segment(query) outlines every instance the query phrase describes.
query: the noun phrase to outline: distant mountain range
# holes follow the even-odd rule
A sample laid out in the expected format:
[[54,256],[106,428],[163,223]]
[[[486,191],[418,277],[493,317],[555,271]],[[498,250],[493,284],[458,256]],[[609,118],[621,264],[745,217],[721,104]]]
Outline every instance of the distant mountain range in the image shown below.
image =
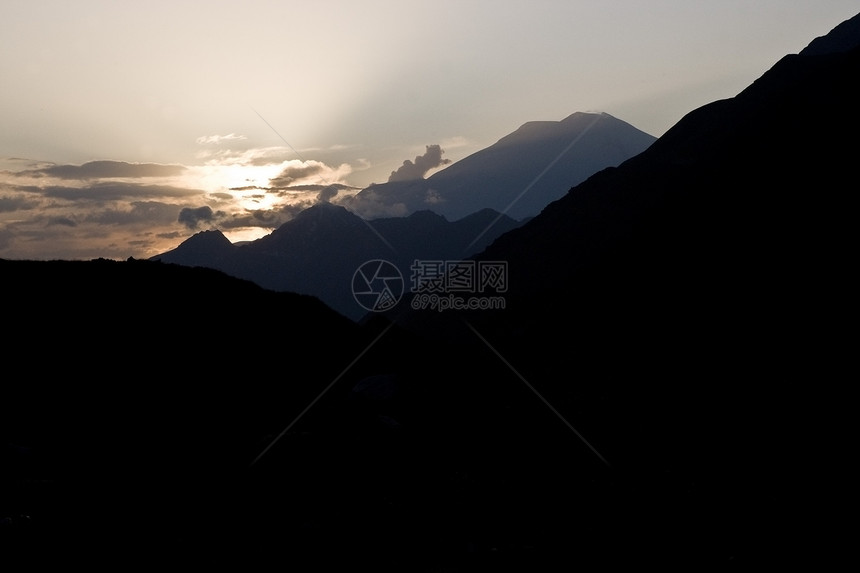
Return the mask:
[[361,191],[345,204],[353,211],[366,218],[407,214],[421,210],[431,210],[453,221],[485,208],[491,208],[518,220],[536,215],[548,204],[564,195],[567,190],[601,169],[616,165],[648,148],[656,138],[608,114],[577,112],[560,121],[534,121],[526,123],[494,144],[452,164],[425,179],[374,184]]
[[234,245],[219,231],[206,231],[195,234],[174,249],[151,258],[153,260],[189,266],[209,267],[253,282],[267,289],[313,295],[347,317],[357,321],[369,311],[355,299],[352,280],[357,270],[367,261],[384,260],[396,266],[408,290],[411,266],[415,260],[439,261],[464,259],[482,250],[496,237],[522,223],[490,209],[484,209],[452,222],[430,211],[418,211],[407,217],[383,218],[367,221],[340,206],[322,202],[305,210],[267,236],[241,245]]
[[[860,14],[795,54],[787,55],[737,96],[696,108],[643,152],[578,184],[531,219],[516,223],[468,260],[507,263],[503,310],[413,310],[408,300],[356,323],[309,296],[271,291],[219,271],[153,261],[0,261],[3,295],[15,307],[7,313],[2,412],[0,530],[7,560],[21,554],[26,565],[115,564],[132,556],[153,567],[166,561],[249,569],[280,562],[309,571],[388,565],[393,570],[533,571],[657,567],[681,570],[764,569],[809,563],[818,571],[851,546],[850,530],[832,516],[850,497],[852,322],[857,147],[851,139],[860,129]],[[412,249],[420,239],[397,225],[438,225],[438,216],[423,212],[369,229],[366,221],[332,205],[319,205],[252,246],[261,258],[318,249],[308,238],[337,236],[328,226],[350,229],[351,243],[333,242],[325,252],[350,266],[353,256]],[[214,262],[242,249],[210,231],[180,246]],[[342,281],[322,262],[314,280]],[[500,212],[483,212],[482,224]]]
[[[605,113],[575,113],[561,121],[536,121],[527,123],[489,147],[455,163],[427,179],[392,182],[368,187],[345,204],[348,209],[323,203],[310,208],[266,237],[245,244],[233,245],[218,231],[199,232],[174,249],[150,258],[170,263],[214,268],[277,291],[289,291],[317,296],[343,314],[357,321],[368,311],[356,302],[352,287],[352,276],[363,263],[377,258],[393,263],[408,282],[413,260],[460,260],[477,253],[498,236],[515,227],[564,194],[569,187],[605,167],[615,165],[649,147],[655,138]],[[399,212],[402,216],[372,217],[379,213]]]

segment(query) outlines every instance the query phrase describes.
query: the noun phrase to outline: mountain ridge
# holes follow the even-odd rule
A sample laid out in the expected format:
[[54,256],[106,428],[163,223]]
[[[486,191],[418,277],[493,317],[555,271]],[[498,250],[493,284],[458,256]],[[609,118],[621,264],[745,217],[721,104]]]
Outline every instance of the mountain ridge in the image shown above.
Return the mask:
[[537,121],[527,122],[495,143],[445,167],[425,179],[374,184],[359,192],[345,205],[367,219],[386,209],[397,209],[399,216],[423,209],[430,209],[454,220],[485,207],[489,207],[517,219],[534,216],[547,204],[563,195],[570,187],[603,168],[616,165],[646,149],[656,138],[606,113],[575,112],[561,121]]
[[365,220],[339,205],[320,203],[301,212],[267,236],[238,246],[230,244],[220,231],[201,231],[171,250],[154,256],[148,260],[192,266],[205,266],[251,281],[269,290],[294,292],[318,297],[340,313],[354,320],[360,320],[367,311],[356,300],[352,291],[352,276],[364,262],[377,259],[391,262],[407,280],[410,275],[410,268],[414,260],[459,260],[474,254],[503,232],[516,227],[520,223],[489,208],[454,221],[428,210],[417,211],[406,217],[395,217]]

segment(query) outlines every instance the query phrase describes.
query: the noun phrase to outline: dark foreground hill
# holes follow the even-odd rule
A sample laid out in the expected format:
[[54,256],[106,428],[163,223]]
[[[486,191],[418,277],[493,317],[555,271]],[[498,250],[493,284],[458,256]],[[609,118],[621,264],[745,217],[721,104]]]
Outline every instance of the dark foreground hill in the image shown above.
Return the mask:
[[15,309],[6,315],[0,424],[0,542],[4,563],[12,570],[80,564],[99,569],[170,562],[185,567],[219,566],[247,570],[278,564],[303,571],[369,567],[394,571],[442,568],[539,569],[559,557],[582,564],[591,562],[628,530],[614,523],[622,507],[611,499],[625,490],[590,451],[544,410],[543,406],[485,346],[425,340],[381,318],[357,325],[308,296],[273,292],[213,270],[146,261],[0,261],[2,293]]

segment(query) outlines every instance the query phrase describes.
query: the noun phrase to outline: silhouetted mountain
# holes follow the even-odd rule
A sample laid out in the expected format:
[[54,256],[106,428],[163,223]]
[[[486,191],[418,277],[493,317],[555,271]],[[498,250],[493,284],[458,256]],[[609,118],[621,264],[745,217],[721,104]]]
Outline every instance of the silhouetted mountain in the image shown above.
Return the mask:
[[800,51],[800,55],[810,56],[831,54],[850,51],[856,49],[860,44],[860,18],[854,17],[841,23],[824,36],[819,37],[813,40],[807,47]]
[[0,418],[0,539],[4,564],[13,568],[72,561],[107,562],[130,550],[144,560],[169,548],[160,544],[180,534],[192,520],[227,512],[225,491],[264,447],[266,436],[278,433],[330,382],[368,342],[356,325],[311,296],[268,291],[215,270],[144,261],[0,261],[0,293],[17,308],[4,317],[3,379]]
[[[838,270],[842,265],[828,269],[826,264],[843,251],[849,234],[842,209],[851,183],[856,177],[855,147],[844,138],[860,127],[853,80],[860,38],[855,18],[836,28],[839,46],[855,45],[854,49],[828,52],[816,48],[813,55],[787,55],[739,95],[703,106],[688,114],[647,150],[617,167],[603,170],[576,187],[523,226],[501,236],[477,258],[504,259],[510,263],[512,297],[533,301],[538,293],[575,291],[583,282],[595,282],[620,291],[669,288],[672,280],[708,279],[697,286],[727,294],[736,293],[743,282],[742,297],[748,296],[750,288],[776,288],[769,300],[759,301],[770,309],[783,303],[782,294],[792,292],[802,282],[795,276],[801,272],[816,276]],[[810,46],[831,45],[829,36],[815,40]],[[647,278],[660,277],[660,287],[650,287]],[[854,29],[853,42],[841,32]]]
[[346,208],[328,203],[320,203],[303,211],[269,235],[240,246],[233,246],[219,231],[207,231],[196,234],[171,251],[156,256],[151,259],[190,266],[203,266],[217,269],[234,276],[250,280],[267,289],[314,295],[344,315],[358,321],[367,311],[355,300],[352,284],[353,276],[363,263],[377,259],[390,262],[396,266],[405,282],[409,280],[410,267],[415,259],[436,260],[462,259],[476,253],[501,233],[516,227],[519,223],[489,208],[452,222],[430,211],[417,212],[407,217],[385,218],[367,221],[350,212]]
[[[800,54],[787,55],[737,96],[705,105],[689,113],[645,151],[617,166],[596,173],[520,227],[502,235],[476,257],[477,261],[506,261],[509,271],[504,311],[414,312],[406,303],[391,313],[397,322],[417,332],[482,339],[559,411],[569,413],[571,421],[617,470],[629,471],[643,491],[662,491],[655,504],[638,497],[640,515],[660,514],[685,525],[678,529],[660,521],[665,536],[692,542],[688,526],[745,560],[829,553],[807,523],[828,521],[810,497],[794,498],[791,492],[827,490],[842,470],[836,469],[819,482],[820,470],[838,456],[835,401],[846,342],[835,324],[851,304],[847,262],[853,259],[853,194],[857,178],[857,147],[851,139],[860,129],[860,14]],[[663,491],[667,477],[689,484],[686,493]],[[801,418],[809,434],[789,439]]]
[[[177,414],[185,407],[214,408],[204,416],[220,416],[224,397],[231,396],[229,407],[241,405],[243,392],[292,392],[317,374],[296,375],[285,369],[273,385],[260,370],[269,356],[320,362],[319,370],[331,354],[327,346],[345,344],[357,331],[355,325],[312,296],[268,291],[251,282],[210,269],[134,260],[119,262],[100,259],[91,261],[0,261],[3,294],[23,309],[3,322],[16,335],[5,342],[6,367],[20,366],[19,374],[4,381],[4,430],[16,430],[5,423],[12,418],[34,430],[49,432],[50,426],[104,409],[112,420],[124,426],[135,416],[148,416],[145,408],[170,403]],[[143,422],[148,434],[162,432],[153,425],[170,425],[166,417]],[[105,445],[106,436],[86,436]],[[231,375],[241,380],[242,390],[234,386]],[[277,336],[261,336],[271,332],[275,324]],[[74,403],[82,410],[65,410]],[[20,391],[21,402],[12,399]]]
[[[146,564],[255,570],[279,563],[298,570],[386,569],[391,570],[535,571],[656,567],[685,570],[773,568],[811,557],[816,570],[849,541],[850,530],[821,510],[841,507],[851,435],[846,361],[850,310],[855,146],[844,136],[858,133],[860,48],[786,56],[739,95],[694,110],[640,155],[593,175],[524,224],[503,234],[473,257],[475,262],[506,262],[505,309],[433,312],[399,306],[356,324],[311,296],[274,292],[215,270],[148,261],[0,261],[0,290],[14,307],[6,315],[0,451],[0,533],[5,561],[21,554],[27,566]],[[330,205],[309,210],[252,247],[272,259],[322,247],[333,257],[396,249],[436,249],[400,226],[461,233],[428,211],[374,226]],[[217,234],[206,234],[189,246],[215,258],[232,250]],[[327,241],[333,227],[350,229],[351,242]],[[499,215],[487,210],[466,227],[480,228]]]
[[537,214],[549,203],[561,197],[567,190],[601,169],[616,165],[648,148],[656,138],[606,113],[587,113],[577,112],[560,121],[531,121],[492,145],[450,165],[425,179],[374,184],[358,193],[348,204],[350,209],[365,217],[396,214],[401,215],[428,209],[454,220],[485,208],[490,208],[519,220]]
[[208,230],[197,233],[182,243],[170,253],[172,260],[165,262],[194,261],[193,266],[197,266],[213,268],[218,268],[220,262],[232,256],[237,248],[219,230]]

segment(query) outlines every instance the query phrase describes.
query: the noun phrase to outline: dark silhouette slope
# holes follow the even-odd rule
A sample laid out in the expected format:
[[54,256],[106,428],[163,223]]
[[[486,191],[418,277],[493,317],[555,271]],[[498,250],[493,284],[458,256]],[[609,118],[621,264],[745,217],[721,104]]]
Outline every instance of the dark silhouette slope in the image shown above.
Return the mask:
[[[840,28],[838,41],[816,40],[810,52],[786,56],[736,97],[708,104],[688,114],[646,151],[579,184],[524,225],[501,236],[476,259],[508,262],[509,280],[505,311],[450,314],[404,312],[397,320],[419,331],[450,333],[455,327],[464,340],[477,332],[558,410],[567,414],[616,469],[633,477],[644,493],[637,500],[641,514],[659,513],[695,528],[747,558],[777,559],[787,546],[808,557],[826,549],[808,523],[824,521],[810,495],[791,496],[793,491],[822,492],[839,480],[840,469],[819,473],[838,456],[838,438],[828,429],[841,415],[831,397],[843,392],[834,384],[844,363],[846,340],[835,326],[851,304],[847,262],[853,259],[852,197],[857,179],[857,147],[851,139],[860,129],[860,42],[855,19]],[[687,483],[688,494],[662,490],[668,475]],[[664,535],[686,538],[687,532],[668,525]],[[808,433],[790,439],[801,418]],[[664,492],[659,502],[649,503],[647,490]],[[848,28],[855,30],[849,39],[841,34]]]
[[[95,463],[99,454],[116,447],[130,454],[111,456],[113,468],[97,466],[108,473],[125,474],[125,463],[146,474],[149,454],[135,450],[157,446],[167,452],[190,423],[201,440],[187,453],[173,452],[193,460],[195,453],[223,447],[218,454],[225,465],[235,456],[249,454],[232,449],[257,430],[276,400],[284,400],[277,408],[296,408],[286,398],[307,399],[309,388],[336,375],[329,346],[348,348],[357,341],[355,325],[311,296],[267,291],[252,283],[213,270],[143,261],[0,261],[3,296],[15,301],[19,310],[3,319],[10,337],[5,341],[4,360],[9,377],[3,380],[4,438],[20,432],[36,442],[51,440],[59,429],[64,445],[79,450],[80,459]],[[302,373],[286,366],[299,359],[314,364],[313,369]],[[275,357],[286,365],[275,374],[267,366]]]
[[[853,259],[853,191],[857,177],[856,146],[850,140],[860,127],[860,35],[855,31],[860,16],[837,28],[838,41],[817,39],[809,53],[787,55],[737,96],[693,110],[640,155],[591,176],[520,227],[502,235],[475,258],[479,261],[505,261],[509,270],[504,310],[439,311],[413,310],[408,299],[389,316],[409,330],[440,339],[483,344],[522,381],[532,387],[560,414],[612,465],[618,499],[624,499],[632,527],[727,560],[767,563],[829,554],[843,536],[832,528],[816,529],[810,524],[827,522],[816,496],[837,496],[845,469],[839,460],[846,417],[837,402],[844,400],[839,373],[847,368],[847,340],[837,327],[853,301],[847,262]],[[672,551],[649,534],[646,556]]]
[[[791,293],[805,280],[796,273],[829,277],[841,267],[834,262],[843,254],[849,230],[843,209],[856,176],[855,147],[844,137],[860,127],[855,102],[858,89],[854,82],[858,56],[857,47],[849,51],[814,55],[788,55],[736,97],[706,105],[687,115],[646,151],[616,168],[605,169],[578,186],[527,224],[498,238],[479,258],[505,258],[511,262],[511,287],[526,300],[538,293],[575,291],[579,284],[596,280],[620,291],[654,290],[645,279],[664,276],[662,286],[680,277],[709,279],[698,286],[734,293],[742,282],[746,288],[768,289],[782,282],[780,292]],[[779,292],[764,304],[770,307],[784,302]]]
[[[214,270],[143,261],[0,261],[0,293],[16,307],[4,317],[3,377],[0,404],[0,535],[4,563],[14,569],[81,561],[96,565],[135,555],[143,561],[185,551],[171,544],[194,537],[194,531],[227,515],[237,481],[263,447],[354,359],[368,341],[353,323],[311,296],[273,292]],[[13,556],[27,559],[16,565]]]

